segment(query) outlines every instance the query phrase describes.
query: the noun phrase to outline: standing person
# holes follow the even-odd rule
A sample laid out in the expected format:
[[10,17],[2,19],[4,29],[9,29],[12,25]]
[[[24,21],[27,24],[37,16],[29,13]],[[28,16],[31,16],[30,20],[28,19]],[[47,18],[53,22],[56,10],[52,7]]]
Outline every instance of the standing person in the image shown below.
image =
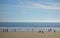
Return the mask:
[[44,32],[45,31],[42,31],[42,35]]
[[55,29],[54,32],[56,32]]
[[35,29],[32,29],[32,33],[34,30]]
[[8,32],[8,29],[5,30]]
[[40,29],[39,32],[41,33]]

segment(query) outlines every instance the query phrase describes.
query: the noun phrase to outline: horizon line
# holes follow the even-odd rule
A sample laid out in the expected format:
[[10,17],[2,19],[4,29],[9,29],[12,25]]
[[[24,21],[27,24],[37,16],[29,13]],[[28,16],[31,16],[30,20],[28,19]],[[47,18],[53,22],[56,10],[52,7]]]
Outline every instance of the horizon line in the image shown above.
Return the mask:
[[[42,22],[60,22],[60,21],[39,21]],[[31,22],[40,22],[38,21],[28,21]],[[22,21],[25,22],[27,21]],[[10,22],[12,22],[11,20]],[[13,22],[15,22],[14,20]]]

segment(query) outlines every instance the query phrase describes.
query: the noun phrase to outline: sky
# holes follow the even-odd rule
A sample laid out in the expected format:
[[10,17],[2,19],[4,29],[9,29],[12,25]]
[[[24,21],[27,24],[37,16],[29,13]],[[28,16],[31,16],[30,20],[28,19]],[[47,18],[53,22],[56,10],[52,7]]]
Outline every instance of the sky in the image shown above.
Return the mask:
[[60,0],[0,0],[0,22],[60,22]]

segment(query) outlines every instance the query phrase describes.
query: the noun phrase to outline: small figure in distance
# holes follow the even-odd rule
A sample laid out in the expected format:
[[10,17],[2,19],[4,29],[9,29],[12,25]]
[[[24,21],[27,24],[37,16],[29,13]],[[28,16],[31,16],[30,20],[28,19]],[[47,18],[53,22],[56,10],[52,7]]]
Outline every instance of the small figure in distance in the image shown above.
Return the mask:
[[3,32],[8,32],[8,29],[3,29]]
[[8,29],[5,30],[8,32]]
[[48,32],[51,32],[52,30],[53,29],[48,29]]
[[54,32],[56,32],[55,29]]
[[13,30],[16,32],[16,29]]
[[52,29],[49,30],[52,31]]
[[44,32],[45,31],[42,31],[42,35]]
[[49,32],[50,32],[49,28],[48,31]]
[[35,29],[32,29],[32,33],[34,30]]
[[40,29],[39,32],[41,33]]

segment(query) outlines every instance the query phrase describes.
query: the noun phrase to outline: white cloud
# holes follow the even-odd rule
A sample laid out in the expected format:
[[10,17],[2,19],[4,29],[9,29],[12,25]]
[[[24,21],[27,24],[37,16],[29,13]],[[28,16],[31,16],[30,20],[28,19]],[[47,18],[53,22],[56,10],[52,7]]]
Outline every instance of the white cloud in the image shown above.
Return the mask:
[[[28,8],[34,8],[43,9],[54,10],[60,10],[60,6],[57,5],[59,4],[54,4],[50,3],[53,5],[45,5],[40,3],[28,1],[24,1],[20,0],[18,5],[2,5],[2,6],[9,7],[17,7]],[[48,4],[49,4],[49,3],[48,2]],[[1,7],[1,4],[0,6]]]
[[33,2],[32,7],[39,8],[45,9],[56,10],[60,10],[60,7],[56,6],[51,6],[42,4],[34,3]]
[[[60,4],[56,3],[58,4],[54,3],[51,3],[51,5],[46,5],[35,2],[28,1],[22,2],[24,1],[19,1],[21,2],[21,6],[24,8],[37,8],[41,9],[39,8],[44,9],[55,10],[60,10],[60,6],[57,6]],[[25,4],[24,5],[24,3],[25,3]],[[49,4],[49,3],[48,2],[48,4]],[[19,4],[19,6],[20,6],[20,5]]]

